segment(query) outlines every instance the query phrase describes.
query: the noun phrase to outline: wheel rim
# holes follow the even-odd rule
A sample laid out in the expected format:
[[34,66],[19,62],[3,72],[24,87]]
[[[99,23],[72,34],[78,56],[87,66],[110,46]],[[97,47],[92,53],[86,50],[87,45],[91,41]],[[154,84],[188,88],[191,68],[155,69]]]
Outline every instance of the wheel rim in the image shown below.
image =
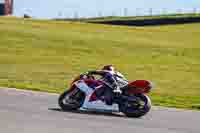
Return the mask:
[[60,102],[61,105],[66,106],[71,106],[73,108],[79,107],[82,103],[80,98],[79,97],[80,91],[75,91],[77,90],[73,91],[72,91],[65,95]]
[[125,106],[127,106],[127,112],[131,112],[130,113],[137,111],[146,112],[150,109],[147,107],[148,103],[148,99],[144,98],[138,97],[138,101],[136,103],[135,101],[133,102],[130,101],[126,104],[129,104]]
[[69,98],[64,98],[62,101],[64,105],[74,105],[75,104],[75,100],[73,100]]

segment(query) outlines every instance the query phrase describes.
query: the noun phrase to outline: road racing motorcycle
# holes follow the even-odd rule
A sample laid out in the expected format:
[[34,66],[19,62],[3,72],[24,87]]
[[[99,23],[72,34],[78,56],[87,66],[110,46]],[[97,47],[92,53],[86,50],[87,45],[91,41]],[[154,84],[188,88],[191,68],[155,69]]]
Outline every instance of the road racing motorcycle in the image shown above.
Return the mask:
[[62,110],[66,111],[79,110],[93,111],[100,112],[108,112],[112,113],[117,112],[121,112],[127,116],[128,117],[139,117],[143,116],[149,112],[151,107],[151,101],[147,94],[151,91],[153,87],[151,82],[146,80],[137,80],[129,82],[126,80],[122,78],[118,80],[123,80],[122,84],[120,86],[121,93],[119,94],[112,93],[112,105],[107,105],[104,99],[103,100],[103,94],[100,99],[99,95],[98,97],[96,92],[103,88],[100,86],[104,85],[108,87],[106,83],[98,77],[93,76],[93,75],[82,74],[80,75],[74,79],[70,86],[70,88],[65,91],[59,96],[58,103]]

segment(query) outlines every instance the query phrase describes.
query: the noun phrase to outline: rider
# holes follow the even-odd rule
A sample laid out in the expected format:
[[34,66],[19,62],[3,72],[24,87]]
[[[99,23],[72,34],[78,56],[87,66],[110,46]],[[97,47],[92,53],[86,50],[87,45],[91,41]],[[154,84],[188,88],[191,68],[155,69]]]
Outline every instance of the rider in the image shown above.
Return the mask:
[[121,91],[119,87],[119,84],[117,80],[117,77],[125,79],[123,75],[120,73],[114,70],[116,69],[111,65],[107,65],[105,66],[100,70],[91,71],[87,72],[87,75],[101,75],[102,77],[102,79],[100,80],[104,81],[105,85],[100,89],[97,90],[103,90],[99,92],[97,92],[97,96],[100,97],[102,95],[102,91],[105,90],[104,96],[105,94],[105,100],[106,104],[110,105],[112,104],[113,94],[114,93],[119,93],[117,94],[121,93]]

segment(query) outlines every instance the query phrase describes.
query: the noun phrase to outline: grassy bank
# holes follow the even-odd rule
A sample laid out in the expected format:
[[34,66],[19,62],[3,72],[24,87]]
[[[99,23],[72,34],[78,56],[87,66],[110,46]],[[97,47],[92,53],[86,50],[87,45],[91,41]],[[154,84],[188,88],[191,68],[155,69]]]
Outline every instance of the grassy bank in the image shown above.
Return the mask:
[[0,17],[0,86],[4,86],[52,92],[62,92],[76,75],[82,72],[93,69],[97,69],[104,64],[113,64],[131,80],[138,79],[145,79],[152,80],[155,84],[156,88],[151,95],[154,105],[194,109],[200,109],[200,44],[199,46],[200,24],[192,24],[172,26],[148,27],[129,27],[111,26],[74,22],[27,20],[12,18]]

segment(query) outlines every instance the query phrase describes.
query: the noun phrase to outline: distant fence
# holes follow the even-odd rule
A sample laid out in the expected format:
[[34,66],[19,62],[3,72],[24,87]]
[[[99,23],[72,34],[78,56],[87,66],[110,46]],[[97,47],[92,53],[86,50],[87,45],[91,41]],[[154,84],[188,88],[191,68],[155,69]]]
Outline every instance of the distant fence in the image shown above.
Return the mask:
[[137,8],[133,9],[123,8],[122,9],[113,11],[111,12],[98,11],[92,15],[83,15],[81,11],[75,11],[68,13],[70,12],[65,13],[64,11],[59,11],[57,14],[57,18],[70,18],[77,19],[81,18],[96,17],[116,16],[149,16],[162,15],[179,14],[183,14],[187,13],[198,14],[200,13],[200,8],[182,8],[170,10],[165,8],[159,9],[155,9],[151,8],[147,9]]

